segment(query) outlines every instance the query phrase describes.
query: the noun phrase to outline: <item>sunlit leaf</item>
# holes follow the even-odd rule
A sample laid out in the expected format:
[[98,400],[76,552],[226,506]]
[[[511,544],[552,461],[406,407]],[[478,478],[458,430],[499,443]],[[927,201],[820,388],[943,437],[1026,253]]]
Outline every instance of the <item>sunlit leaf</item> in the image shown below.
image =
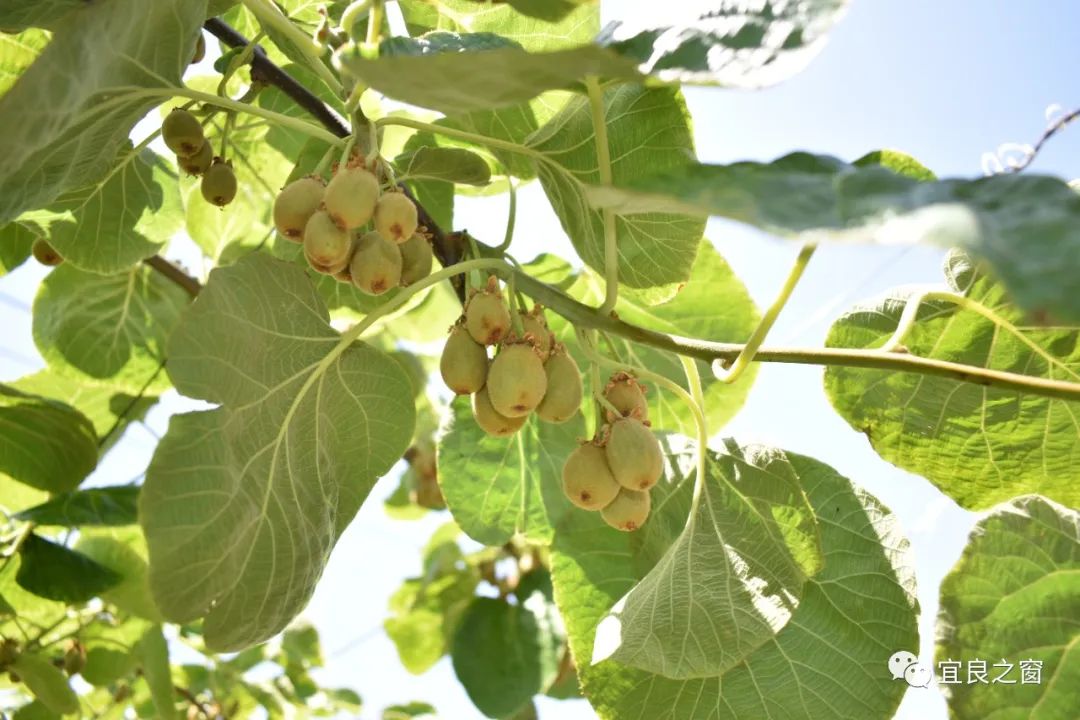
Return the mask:
[[97,437],[89,420],[75,409],[60,402],[25,393],[10,386],[0,384],[0,472],[31,487],[52,492],[64,492],[74,488],[95,468],[97,461]]
[[45,503],[16,513],[15,518],[40,525],[79,526],[118,526],[134,524],[137,520],[137,504],[139,486],[114,486],[81,490],[57,495]]

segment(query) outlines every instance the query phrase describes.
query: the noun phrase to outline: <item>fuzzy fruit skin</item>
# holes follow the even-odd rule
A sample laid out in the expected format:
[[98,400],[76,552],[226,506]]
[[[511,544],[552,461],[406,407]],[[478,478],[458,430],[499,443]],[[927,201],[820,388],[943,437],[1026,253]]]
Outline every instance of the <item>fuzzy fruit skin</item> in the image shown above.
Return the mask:
[[57,266],[63,263],[64,259],[49,242],[42,238],[38,238],[33,242],[31,251],[34,258],[43,265],[48,266]]
[[492,362],[488,373],[487,388],[493,406],[499,413],[508,417],[520,417],[527,416],[540,404],[547,390],[547,377],[542,360],[530,344],[504,345]]
[[334,274],[341,271],[348,262],[350,252],[352,248],[352,241],[348,232],[338,227],[325,211],[316,211],[309,219],[305,226],[303,237],[303,244],[305,256],[313,268],[326,274]]
[[663,471],[663,454],[658,440],[648,427],[634,417],[624,417],[613,422],[608,433],[605,449],[609,465],[617,481],[625,488],[632,490],[647,490],[657,483]]
[[230,163],[216,157],[212,164],[203,176],[201,184],[201,191],[204,198],[209,202],[219,207],[223,207],[232,202],[236,195],[238,188],[237,179]]
[[410,239],[399,245],[403,261],[401,281],[402,286],[407,286],[425,278],[431,273],[433,262],[433,253],[430,243],[422,235],[414,234]]
[[189,112],[180,108],[176,108],[169,113],[162,122],[162,138],[166,145],[178,156],[190,157],[200,152],[202,148],[206,143],[202,127],[197,118]]
[[326,186],[323,201],[326,210],[340,226],[346,229],[356,229],[371,221],[379,195],[379,184],[375,175],[363,168],[354,167],[339,170]]
[[11,665],[11,670],[15,671],[21,680],[38,700],[55,714],[72,714],[78,712],[80,708],[78,698],[69,685],[66,677],[63,672],[49,661],[38,655],[25,653],[18,656]]
[[386,239],[377,232],[368,232],[360,238],[350,264],[350,270],[354,286],[367,294],[376,295],[384,293],[400,284],[402,268],[402,257],[397,245]]
[[418,213],[415,203],[402,193],[392,192],[383,195],[377,202],[374,212],[374,221],[375,229],[388,239],[400,244],[410,239],[416,231],[418,226]]
[[63,659],[63,664],[64,670],[69,676],[79,674],[85,666],[86,662],[86,649],[79,641],[73,640],[69,645],[65,652]]
[[321,179],[309,176],[296,180],[284,187],[275,199],[273,207],[273,218],[276,229],[283,237],[301,243],[306,224],[319,208],[323,198],[325,186]]
[[499,413],[492,405],[486,385],[472,396],[472,406],[474,417],[478,425],[489,435],[497,437],[506,437],[514,434],[526,423],[527,416],[512,418],[507,417]]
[[[648,404],[643,387],[634,377],[623,372],[611,378],[604,391],[605,398],[620,411],[621,415],[635,417],[644,422],[648,420]],[[606,414],[609,422],[616,420],[618,416],[608,410]]]
[[530,336],[532,337],[541,355],[541,359],[546,362],[551,352],[553,341],[553,336],[545,321],[540,317],[534,314],[528,313],[523,313],[520,315],[522,322],[523,330],[526,338]]
[[610,504],[618,495],[620,488],[608,467],[604,450],[590,443],[586,443],[574,450],[567,458],[562,471],[562,483],[564,492],[569,500],[578,507],[590,511],[598,511]]
[[646,491],[635,491],[622,488],[612,502],[601,511],[601,516],[608,525],[620,531],[629,532],[636,530],[643,526],[651,510],[651,494]]
[[191,157],[177,156],[178,164],[181,169],[190,176],[202,176],[210,167],[213,160],[213,150],[209,142],[204,142],[202,148]]
[[461,325],[456,325],[452,329],[443,350],[440,360],[440,371],[443,379],[447,386],[458,395],[474,394],[482,389],[486,383],[488,372],[488,359],[485,347],[476,343]]
[[540,419],[550,423],[562,423],[572,418],[579,411],[583,396],[583,386],[579,367],[573,358],[562,348],[557,348],[551,355],[544,366],[547,379],[547,390],[541,402],[535,410]]
[[509,310],[500,291],[491,292],[485,291],[476,294],[471,297],[465,309],[466,325],[468,331],[474,340],[483,345],[492,345],[496,344],[505,337],[509,330],[511,322]]

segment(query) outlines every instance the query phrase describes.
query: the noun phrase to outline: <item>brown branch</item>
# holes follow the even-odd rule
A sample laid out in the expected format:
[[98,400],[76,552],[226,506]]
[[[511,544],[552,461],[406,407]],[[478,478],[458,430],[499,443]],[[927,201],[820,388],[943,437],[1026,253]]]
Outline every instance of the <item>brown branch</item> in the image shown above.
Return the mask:
[[185,290],[193,298],[197,296],[201,289],[201,283],[195,278],[187,274],[181,269],[163,257],[154,255],[144,260],[144,263]]

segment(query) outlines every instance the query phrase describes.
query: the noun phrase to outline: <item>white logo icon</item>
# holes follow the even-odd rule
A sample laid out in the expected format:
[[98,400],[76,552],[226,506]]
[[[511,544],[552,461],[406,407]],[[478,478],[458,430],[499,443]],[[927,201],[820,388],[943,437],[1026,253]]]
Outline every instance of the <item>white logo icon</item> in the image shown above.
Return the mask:
[[928,687],[933,677],[932,670],[916,662],[909,665],[904,672],[904,678],[910,687]]
[[897,651],[889,658],[888,665],[893,680],[904,679],[906,670],[911,666],[917,664],[917,658],[913,653],[906,651]]

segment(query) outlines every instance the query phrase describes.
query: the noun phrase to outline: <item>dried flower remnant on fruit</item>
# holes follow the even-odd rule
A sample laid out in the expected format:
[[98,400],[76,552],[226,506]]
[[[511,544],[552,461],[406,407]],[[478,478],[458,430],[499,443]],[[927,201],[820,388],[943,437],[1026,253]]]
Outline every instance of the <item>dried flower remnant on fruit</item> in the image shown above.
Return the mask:
[[495,276],[490,276],[485,289],[475,293],[470,297],[465,309],[466,327],[473,339],[484,345],[493,345],[498,343],[508,334],[511,323],[510,313]]
[[397,243],[404,243],[416,232],[418,225],[418,213],[415,203],[402,192],[388,192],[378,199],[374,212],[374,221],[375,229],[385,237]]
[[524,337],[533,340],[543,360],[546,362],[550,354],[554,337],[548,326],[543,314],[543,308],[537,304],[530,313],[520,313]]
[[379,197],[379,184],[376,176],[363,167],[350,165],[339,169],[326,186],[323,198],[324,208],[340,227],[347,229],[358,229],[370,221],[374,213],[376,203]]
[[214,156],[212,147],[209,142],[204,142],[202,148],[192,156],[188,157],[178,155],[177,158],[179,167],[186,173],[191,176],[201,176],[211,167]]
[[564,345],[556,344],[544,366],[547,379],[547,389],[541,402],[536,409],[536,414],[542,420],[552,423],[564,423],[578,413],[583,399],[583,386],[579,367]]
[[36,261],[45,266],[57,266],[63,263],[64,259],[56,249],[46,240],[42,238],[34,239],[31,249],[31,252]]
[[608,525],[620,531],[630,532],[641,528],[647,520],[651,507],[651,497],[649,492],[629,490],[624,487],[619,490],[613,501],[601,510],[601,516]]
[[308,176],[296,180],[285,186],[275,199],[273,207],[273,218],[276,229],[285,238],[298,242],[302,240],[306,224],[319,209],[323,199],[325,184],[319,176]]
[[608,467],[605,452],[593,442],[587,442],[575,449],[567,458],[562,470],[562,484],[564,493],[573,504],[580,508],[591,511],[601,510],[612,502],[621,489]]
[[215,157],[210,167],[203,176],[201,184],[201,193],[208,202],[222,208],[232,202],[236,195],[238,188],[237,179],[232,167],[231,161],[226,161],[219,157]]
[[447,386],[458,395],[472,394],[478,392],[486,383],[489,363],[486,348],[474,341],[460,321],[451,329],[440,359],[440,373]]
[[[647,387],[638,381],[632,374],[625,372],[618,372],[611,377],[604,390],[604,396],[619,412],[623,416],[635,417],[643,422],[648,422],[648,402],[646,397]],[[619,417],[609,409],[606,415],[609,423]]]
[[543,363],[534,345],[529,342],[520,342],[512,344],[503,344],[492,362],[488,372],[487,387],[492,404],[498,412],[508,417],[516,417],[527,416],[540,404],[547,390],[547,377]]
[[199,121],[193,114],[181,108],[175,108],[164,119],[162,125],[162,138],[166,145],[178,156],[190,157],[201,151],[202,147],[206,142],[202,127]]
[[628,489],[641,491],[647,490],[656,484],[663,472],[663,453],[659,442],[655,435],[644,423],[632,416],[615,419],[604,431],[605,441],[605,449],[609,465],[615,478],[619,484]]
[[202,61],[205,57],[206,53],[206,44],[205,39],[200,28],[200,30],[196,38],[196,42],[192,57],[189,64],[195,64]]
[[350,264],[350,270],[355,287],[370,295],[380,295],[400,285],[402,266],[402,257],[397,245],[386,239],[377,232],[373,231],[364,234],[358,242]]
[[515,433],[526,423],[527,416],[509,418],[496,411],[491,402],[486,386],[472,395],[472,406],[474,418],[479,426],[489,435],[497,437],[506,437]]

